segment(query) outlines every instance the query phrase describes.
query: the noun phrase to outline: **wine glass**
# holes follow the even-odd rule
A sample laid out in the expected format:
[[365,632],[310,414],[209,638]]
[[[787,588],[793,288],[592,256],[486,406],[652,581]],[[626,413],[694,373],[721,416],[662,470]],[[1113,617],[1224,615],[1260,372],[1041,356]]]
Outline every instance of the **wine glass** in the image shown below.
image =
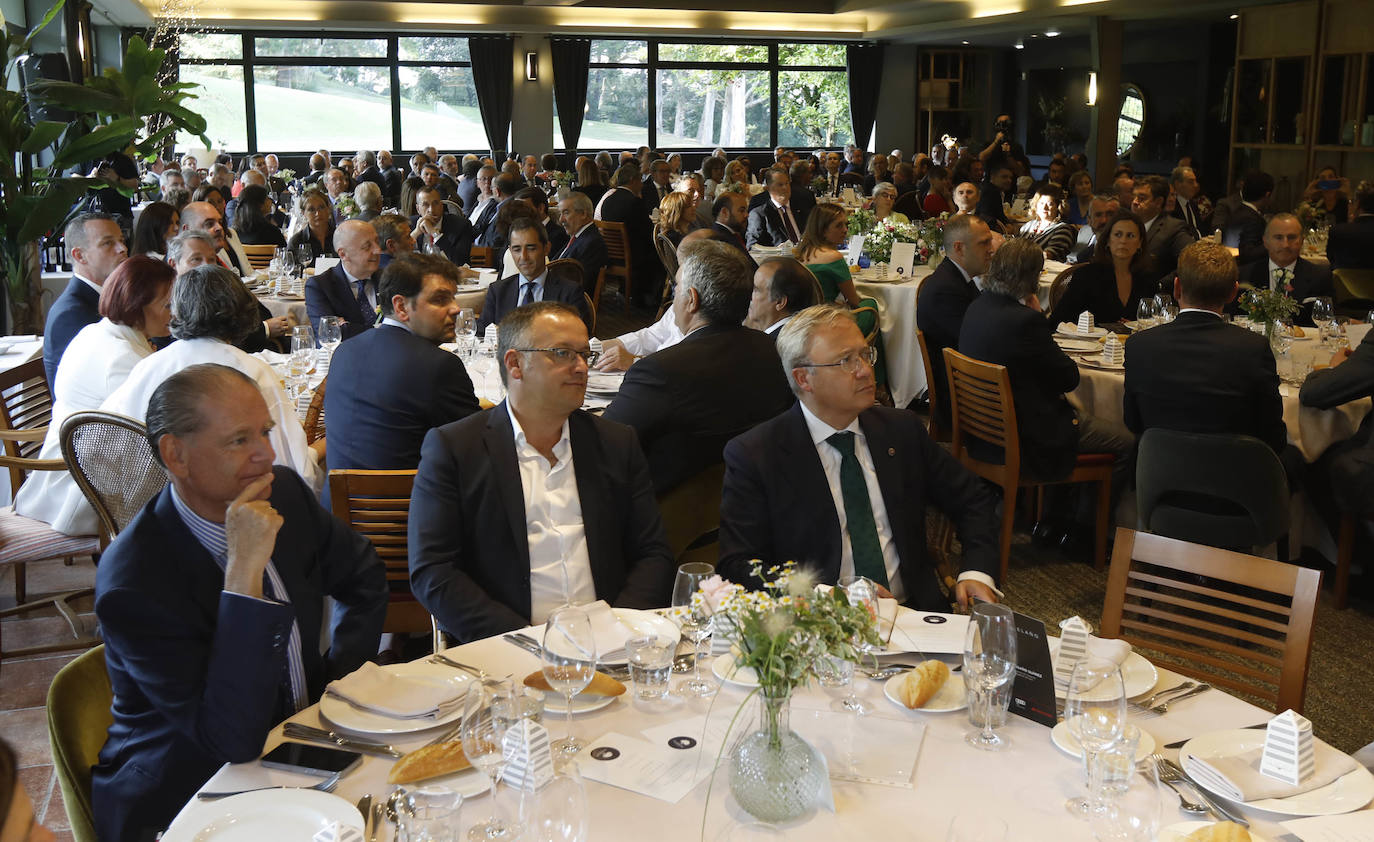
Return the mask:
[[509,693],[510,680],[488,678],[471,680],[464,696],[460,729],[460,737],[464,753],[470,763],[488,777],[492,794],[492,816],[468,830],[469,840],[514,838],[514,830],[509,823],[498,815],[497,788],[505,759],[503,742],[505,734],[503,720],[493,716],[493,701],[503,693]]
[[1144,297],[1139,300],[1137,311],[1137,329],[1142,330],[1155,325],[1159,311],[1158,305],[1153,297]]
[[1153,842],[1160,827],[1160,794],[1156,766],[1151,762],[1145,761],[1134,765],[1134,773],[1126,780],[1125,790],[1103,800],[1099,808],[1093,811],[1089,819],[1092,832],[1097,842]]
[[[876,583],[866,577],[857,576],[842,578],[837,584],[845,593],[851,605],[862,605],[876,624],[878,620],[879,608]],[[845,686],[849,692],[840,703],[843,709],[861,715],[868,712],[855,693],[852,679],[856,664],[836,664],[834,672],[837,682],[834,686]],[[869,654],[876,650],[874,646],[860,639],[854,642],[859,654]]]
[[697,591],[702,581],[716,573],[712,565],[702,562],[689,562],[680,566],[676,574],[671,601],[673,607],[682,609],[681,633],[694,643],[694,663],[692,677],[683,687],[687,693],[703,697],[714,695],[717,686],[701,676],[701,662],[703,658],[703,643],[708,653],[713,630],[712,616],[704,600],[693,601],[692,597]]
[[583,842],[588,836],[588,806],[584,782],[576,763],[568,760],[561,763],[555,763],[556,775],[537,792],[532,792],[528,787],[522,795],[524,799],[523,818],[528,842]]
[[342,318],[338,316],[321,316],[319,323],[319,340],[321,345],[331,357],[342,340]]
[[1166,324],[1172,321],[1177,315],[1179,307],[1170,294],[1161,292],[1155,296],[1156,309],[1158,321]]
[[575,606],[563,606],[552,612],[546,622],[542,647],[542,671],[551,688],[564,696],[567,737],[551,744],[552,750],[574,755],[586,744],[575,738],[572,731],[572,718],[573,698],[591,683],[597,663],[597,651],[589,617],[585,611]]
[[296,246],[295,252],[297,261],[303,273],[310,265],[314,258],[313,250],[310,244],[306,243],[302,243]]
[[1334,321],[1335,317],[1332,298],[1325,296],[1313,298],[1312,303],[1311,317],[1313,321],[1319,328],[1319,336],[1322,340],[1326,339],[1328,326]]
[[297,258],[288,247],[277,249],[280,253],[278,258],[280,263],[281,272],[284,276],[289,278],[295,276],[298,263]]
[[980,692],[985,706],[982,730],[969,730],[965,736],[966,742],[979,749],[995,751],[1007,746],[1007,739],[994,732],[991,706],[994,692],[1014,678],[1017,658],[1017,643],[1013,611],[1006,606],[994,603],[977,603],[971,609],[963,656],[963,672],[965,682],[974,684]]
[[1102,749],[1121,738],[1126,721],[1127,699],[1120,668],[1110,660],[1088,657],[1076,663],[1068,682],[1063,717],[1070,733],[1081,745],[1089,797],[1070,798],[1065,805],[1077,817],[1087,819],[1099,805],[1096,756]]

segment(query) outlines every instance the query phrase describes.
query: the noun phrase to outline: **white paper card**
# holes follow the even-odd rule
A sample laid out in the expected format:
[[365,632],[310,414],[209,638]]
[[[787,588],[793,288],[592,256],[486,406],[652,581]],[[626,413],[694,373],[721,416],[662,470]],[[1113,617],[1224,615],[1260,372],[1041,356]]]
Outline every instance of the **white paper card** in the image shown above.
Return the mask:
[[859,257],[861,256],[866,238],[866,235],[859,234],[851,237],[849,242],[848,253],[846,259],[848,265],[853,266],[858,264]]
[[611,732],[593,742],[579,757],[579,766],[585,778],[675,804],[694,787],[698,780],[696,773],[698,752],[681,751],[617,733]]
[[915,260],[916,250],[916,244],[911,243],[893,242],[889,263],[892,271],[899,279],[904,280],[911,277]]
[[316,274],[321,274],[332,268],[340,262],[340,259],[336,257],[322,257],[315,257],[314,263],[314,267]]
[[[891,638],[881,654],[911,652],[922,654],[962,654],[969,615],[944,614],[905,610],[899,610],[896,622],[896,628],[891,630]],[[887,623],[883,623],[885,633]],[[884,617],[889,616],[884,610]]]
[[1305,842],[1374,842],[1374,811],[1362,810],[1345,814],[1314,817],[1285,821],[1280,823],[1284,828]]
[[853,205],[858,204],[858,200],[854,188],[851,186],[845,186],[842,191],[842,200],[845,205]]

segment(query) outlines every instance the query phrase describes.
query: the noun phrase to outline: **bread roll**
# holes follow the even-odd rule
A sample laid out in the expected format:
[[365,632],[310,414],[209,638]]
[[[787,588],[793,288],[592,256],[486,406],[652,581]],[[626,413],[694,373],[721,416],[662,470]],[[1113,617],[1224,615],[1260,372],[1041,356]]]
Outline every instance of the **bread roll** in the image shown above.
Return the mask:
[[[625,685],[619,681],[597,670],[589,685],[578,695],[618,696],[624,693],[626,689]],[[548,692],[554,692],[541,670],[526,676],[523,682],[525,686]]]
[[897,685],[897,695],[909,709],[916,709],[925,705],[940,689],[950,676],[950,670],[944,662],[936,660],[928,660],[921,663],[914,669],[905,674]]
[[1303,328],[1297,325],[1293,325],[1291,328],[1291,336],[1295,338],[1304,338],[1306,334]]
[[1190,842],[1250,842],[1251,837],[1245,827],[1229,821],[1222,821],[1197,830],[1185,837]]
[[471,768],[471,764],[463,752],[461,741],[455,740],[426,746],[404,755],[393,767],[388,777],[388,782],[392,784],[406,784],[451,774]]

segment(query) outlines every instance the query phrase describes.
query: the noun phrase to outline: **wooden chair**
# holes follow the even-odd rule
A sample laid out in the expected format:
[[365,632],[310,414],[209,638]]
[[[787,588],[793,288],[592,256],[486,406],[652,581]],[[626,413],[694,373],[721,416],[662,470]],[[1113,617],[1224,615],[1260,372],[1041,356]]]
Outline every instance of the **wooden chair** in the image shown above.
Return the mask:
[[694,561],[702,561],[714,565],[719,552],[711,548],[717,543],[724,472],[724,463],[709,467],[657,497],[666,537],[678,564]]
[[1060,272],[1052,282],[1049,290],[1047,314],[1052,312],[1056,309],[1074,274],[1081,266],[1086,265],[1081,263],[1072,265]]
[[608,261],[604,268],[607,278],[619,278],[621,294],[629,304],[633,274],[632,256],[624,223],[597,220],[595,223],[603,238],[607,249]]
[[267,269],[275,255],[275,251],[278,247],[272,244],[255,245],[243,244],[242,247],[251,267],[255,269]]
[[927,384],[927,394],[930,411],[928,425],[928,432],[931,438],[937,442],[950,442],[950,433],[939,425],[936,416],[935,409],[938,404],[938,395],[933,366],[924,332],[918,329],[916,334]]
[[604,265],[599,271],[592,290],[588,293],[590,301],[592,312],[598,312],[601,306],[601,300],[604,289],[607,269]]
[[469,260],[469,266],[472,268],[495,268],[493,251],[490,247],[478,246],[475,245],[470,247]]
[[894,203],[892,212],[905,214],[912,222],[926,218],[920,194],[915,189],[900,195]]
[[312,396],[303,424],[308,444],[313,444],[326,436],[326,427],[324,409],[324,402],[327,380],[327,375],[320,383]]
[[1357,514],[1346,512],[1341,517],[1338,532],[1336,568],[1333,589],[1333,603],[1335,608],[1343,610],[1348,606],[1350,567],[1352,560],[1357,529],[1362,518]]
[[112,711],[113,694],[105,663],[105,646],[99,645],[62,667],[54,677],[48,690],[46,708],[50,749],[73,839],[77,842],[97,842],[91,799],[92,771],[113,720]]
[[[0,374],[0,429],[12,432],[3,438],[4,454],[11,457],[38,458],[51,418],[52,396],[41,357],[16,366]],[[13,494],[22,483],[26,473],[26,469],[10,467],[10,487]]]
[[1302,710],[1321,575],[1317,570],[1120,528],[1117,533],[1102,615],[1102,636],[1126,640],[1135,648],[1153,650],[1170,669],[1218,686],[1263,699],[1273,711]]
[[1347,308],[1356,317],[1362,318],[1370,307],[1374,307],[1374,269],[1356,269],[1345,268],[1333,270],[1333,298],[1335,306]]
[[[978,361],[947,348],[944,352],[949,384],[952,421],[951,450],[962,463],[976,474],[1000,486],[1003,492],[1003,507],[1000,540],[1000,581],[1004,581],[1008,568],[1012,529],[1018,488],[1071,483],[1096,482],[1098,486],[1093,564],[1100,570],[1105,564],[1109,524],[1113,455],[1104,453],[1079,454],[1074,469],[1066,478],[1051,483],[1021,476],[1018,430],[1009,374],[1006,367]],[[1001,463],[986,462],[971,455],[968,449],[968,438],[975,438],[1003,450],[1004,457]]]
[[333,514],[370,540],[384,564],[390,593],[383,633],[434,634],[435,650],[443,649],[437,634],[437,628],[426,610],[415,598],[410,589],[407,527],[415,470],[331,470],[329,474],[330,501]]
[[136,420],[112,413],[95,411],[73,413],[63,423],[60,436],[62,453],[68,469],[100,520],[102,549],[121,532],[146,504],[164,488],[168,480],[165,470],[157,460],[146,436],[146,427]]

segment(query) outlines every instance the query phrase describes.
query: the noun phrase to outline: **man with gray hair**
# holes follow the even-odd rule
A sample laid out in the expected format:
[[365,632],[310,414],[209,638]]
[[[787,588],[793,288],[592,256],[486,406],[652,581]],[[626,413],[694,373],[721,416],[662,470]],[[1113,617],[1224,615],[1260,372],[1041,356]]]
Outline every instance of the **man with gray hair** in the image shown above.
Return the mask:
[[354,165],[354,188],[364,183],[374,183],[378,189],[379,196],[385,192],[386,186],[385,180],[377,166],[376,154],[369,150],[359,150],[353,159]]
[[944,228],[944,243],[946,258],[922,284],[918,293],[916,314],[918,329],[923,333],[934,382],[928,385],[936,397],[930,408],[931,418],[937,429],[950,430],[950,406],[943,352],[945,348],[956,347],[966,312],[969,306],[980,294],[974,279],[985,272],[993,253],[993,235],[987,224],[979,216],[960,214],[949,219]]
[[277,464],[294,469],[316,493],[322,488],[324,475],[318,464],[318,456],[306,442],[301,420],[284,392],[280,377],[267,363],[235,346],[260,327],[258,303],[233,272],[217,265],[201,265],[180,276],[172,289],[170,334],[179,341],[138,362],[125,382],[107,398],[100,408],[143,421],[151,395],[165,380],[185,368],[203,363],[215,363],[239,370],[255,382],[265,401],[273,424],[267,435]]
[[701,471],[720,463],[724,442],[784,410],[792,401],[773,343],[762,333],[743,326],[752,288],[748,264],[736,248],[705,238],[683,248],[672,312],[683,341],[639,359],[628,371],[619,391],[603,417],[634,427],[649,462],[656,492],[662,494]]
[[674,569],[642,452],[631,429],[582,411],[591,353],[586,328],[577,312],[563,303],[543,301],[515,309],[502,320],[497,354],[508,398],[496,407],[430,430],[424,438],[409,519],[410,578],[414,594],[444,630],[463,643],[545,621],[557,606],[603,600],[618,607],[649,608],[667,605]]
[[384,269],[394,260],[415,253],[415,240],[411,233],[411,226],[407,218],[397,213],[384,213],[371,220],[381,253],[379,257],[379,268]]
[[795,315],[782,330],[777,343],[782,368],[799,403],[727,444],[724,456],[726,468],[721,506],[719,573],[736,582],[751,583],[750,565],[757,558],[766,567],[791,560],[814,571],[821,581],[832,584],[856,574],[873,580],[901,602],[918,610],[948,612],[950,602],[941,591],[934,565],[926,558],[925,507],[932,503],[954,520],[963,549],[962,568],[954,595],[962,606],[974,597],[996,602],[995,579],[999,566],[996,503],[982,481],[931,440],[916,414],[875,405],[874,355],[848,308],[831,303],[809,308]]
[[598,276],[609,260],[606,246],[594,219],[594,208],[589,196],[581,191],[572,191],[558,204],[558,220],[570,238],[561,252],[556,255],[557,259],[575,259],[583,267],[583,290],[590,294],[594,291]]
[[[217,254],[218,244],[211,234],[202,230],[187,230],[168,242],[168,252],[166,261],[180,276],[198,266],[207,265],[221,265]],[[259,301],[257,305],[260,322],[256,329],[236,345],[250,354],[267,349],[280,350],[278,343],[273,342],[286,334],[296,322],[288,313],[276,317]]]
[[86,326],[100,321],[99,306],[100,293],[106,278],[129,255],[122,231],[114,217],[101,213],[85,213],[74,217],[64,229],[64,242],[73,265],[73,275],[64,291],[54,302],[47,314],[43,340],[43,361],[49,384],[54,384],[58,365],[72,339]]
[[1213,230],[1209,216],[1204,216],[1196,200],[1201,194],[1200,186],[1193,168],[1180,166],[1174,169],[1170,176],[1170,183],[1176,198],[1175,209],[1170,213],[1173,217],[1182,220],[1196,237],[1208,237]]
[[753,288],[748,312],[744,324],[762,332],[776,342],[780,331],[795,313],[820,303],[820,291],[815,277],[804,264],[792,257],[776,256],[762,260],[753,277]]
[[317,324],[320,317],[329,315],[343,318],[342,333],[344,340],[373,327],[378,311],[377,275],[380,258],[377,233],[369,223],[358,220],[348,220],[337,226],[333,243],[341,261],[325,272],[308,278],[305,287],[306,309],[312,324]]

